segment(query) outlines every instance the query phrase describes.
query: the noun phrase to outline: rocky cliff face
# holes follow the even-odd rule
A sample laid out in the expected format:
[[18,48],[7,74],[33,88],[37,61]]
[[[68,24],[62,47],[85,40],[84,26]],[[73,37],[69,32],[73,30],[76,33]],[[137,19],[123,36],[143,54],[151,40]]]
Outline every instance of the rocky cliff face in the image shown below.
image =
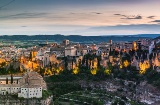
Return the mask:
[[31,99],[18,99],[4,96],[0,95],[0,105],[51,105],[52,101],[52,96],[49,97],[45,99],[33,99],[35,98]]

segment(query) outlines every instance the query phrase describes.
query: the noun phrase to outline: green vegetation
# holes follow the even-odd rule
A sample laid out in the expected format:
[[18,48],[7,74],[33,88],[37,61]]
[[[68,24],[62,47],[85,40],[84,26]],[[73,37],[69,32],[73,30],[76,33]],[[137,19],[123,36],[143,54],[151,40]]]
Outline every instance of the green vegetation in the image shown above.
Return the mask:
[[52,95],[52,93],[50,91],[44,90],[42,92],[42,98],[45,99]]
[[54,102],[55,105],[60,105],[65,102],[66,103],[71,103],[68,105],[75,105],[73,104],[80,105],[104,105],[104,103],[112,103],[112,105],[118,105],[116,104],[123,105],[127,105],[125,104],[130,103],[132,105],[142,105],[141,103],[137,103],[126,98],[124,100],[124,98],[120,96],[121,97],[118,97],[112,93],[100,90],[93,90],[91,91],[76,91],[72,92],[62,95],[57,99]]
[[11,73],[11,84],[13,84],[13,75]]
[[56,99],[61,95],[69,93],[69,92],[81,90],[81,88],[79,84],[77,83],[61,83],[57,84],[51,85],[53,86],[49,88],[53,93],[54,96],[53,97],[54,101]]
[[6,70],[7,66],[6,62],[2,62],[0,65],[0,75],[14,74],[22,72],[20,71],[20,67],[19,67],[15,69],[13,66],[14,65],[10,65],[8,69],[7,68]]
[[148,83],[152,84],[158,88],[159,90],[160,88],[160,73],[154,70],[150,69],[146,70],[148,71],[143,75],[143,80],[147,80],[148,82]]
[[[62,102],[66,102],[68,103],[67,105],[71,104],[75,104],[77,105],[82,104],[86,104],[99,105],[103,105],[104,103],[104,97],[99,96],[95,96],[91,94],[93,90],[93,89],[88,88],[87,87],[88,91],[84,91],[81,87],[79,81],[85,81],[96,82],[106,80],[111,80],[120,79],[119,83],[123,85],[124,85],[124,81],[122,80],[127,80],[135,82],[138,84],[142,81],[146,80],[149,83],[154,85],[155,86],[159,87],[160,85],[160,81],[159,76],[160,78],[160,73],[156,72],[155,70],[149,69],[147,70],[145,74],[139,74],[139,72],[140,71],[136,70],[136,67],[130,66],[120,69],[120,68],[116,66],[112,66],[109,62],[108,67],[108,69],[112,72],[108,75],[107,76],[104,72],[106,69],[99,67],[99,69],[95,75],[93,75],[90,73],[90,69],[83,66],[80,67],[80,70],[78,74],[74,75],[71,71],[65,70],[58,75],[54,75],[50,77],[46,78],[47,84],[48,82],[49,90],[53,92],[53,97],[55,104],[56,105],[61,105],[65,104]],[[126,97],[122,96],[118,96],[121,98],[119,99],[113,97],[118,95],[117,93],[111,94],[113,93],[107,93],[105,94],[109,94],[110,100],[108,100],[112,102],[112,105],[117,105],[118,103],[121,105],[122,105],[127,102],[128,103],[129,103],[132,105],[143,105],[140,103],[138,103],[134,101],[128,100]],[[130,92],[134,92],[136,85],[130,84],[128,84],[128,88]],[[118,89],[118,92],[123,92],[123,89]],[[101,93],[100,91],[95,94],[97,94]],[[92,98],[94,97],[97,97],[97,99]],[[77,93],[75,93],[79,91],[81,92]],[[101,94],[100,94],[100,95],[104,96]],[[99,101],[94,101],[97,100]]]

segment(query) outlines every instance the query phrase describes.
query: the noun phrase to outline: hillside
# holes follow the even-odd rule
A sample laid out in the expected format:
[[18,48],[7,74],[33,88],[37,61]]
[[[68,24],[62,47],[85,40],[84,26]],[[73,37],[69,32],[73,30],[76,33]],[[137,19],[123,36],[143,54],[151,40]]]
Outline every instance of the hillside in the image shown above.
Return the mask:
[[5,40],[21,40],[19,41],[26,40],[51,40],[56,42],[60,42],[65,39],[67,39],[73,42],[90,43],[108,42],[108,41],[112,39],[114,41],[131,41],[136,40],[142,38],[154,38],[158,36],[160,36],[160,35],[156,34],[158,35],[150,35],[152,34],[144,35],[130,35],[126,36],[128,35],[122,36],[118,35],[114,36],[86,36],[74,35],[64,36],[66,35],[62,35],[56,34],[58,35],[34,35],[30,36],[26,35],[15,35],[9,36],[11,35],[6,35],[0,36],[0,39]]

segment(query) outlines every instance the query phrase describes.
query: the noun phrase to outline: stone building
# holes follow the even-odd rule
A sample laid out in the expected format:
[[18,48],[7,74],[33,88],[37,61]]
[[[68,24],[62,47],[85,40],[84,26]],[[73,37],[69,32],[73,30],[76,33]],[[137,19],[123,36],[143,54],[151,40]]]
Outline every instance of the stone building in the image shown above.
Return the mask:
[[[29,98],[41,98],[42,96],[42,90],[46,90],[47,89],[45,81],[44,82],[43,77],[36,72],[30,71],[32,72],[27,72],[22,76],[16,76],[10,77],[12,76],[6,76],[0,77],[0,93],[1,95],[5,95],[6,93],[11,94],[18,94],[18,97]],[[13,78],[13,83],[11,83],[11,82]]]

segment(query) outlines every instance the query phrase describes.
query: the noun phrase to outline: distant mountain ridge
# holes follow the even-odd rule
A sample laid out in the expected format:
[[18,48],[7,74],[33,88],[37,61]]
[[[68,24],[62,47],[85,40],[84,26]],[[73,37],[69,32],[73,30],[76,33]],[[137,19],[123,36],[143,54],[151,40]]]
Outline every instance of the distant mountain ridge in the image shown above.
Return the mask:
[[69,35],[69,36],[57,34],[55,35],[31,35],[33,36],[25,35],[15,35],[9,36],[11,35],[6,35],[0,36],[0,39],[7,40],[21,40],[19,41],[26,40],[51,40],[57,42],[61,42],[63,40],[67,39],[73,42],[80,42],[84,43],[82,42],[92,43],[107,42],[112,39],[114,41],[132,41],[142,38],[155,38],[159,36],[160,36],[160,34],[149,34],[133,35],[122,35],[106,36],[89,36],[73,35]]

